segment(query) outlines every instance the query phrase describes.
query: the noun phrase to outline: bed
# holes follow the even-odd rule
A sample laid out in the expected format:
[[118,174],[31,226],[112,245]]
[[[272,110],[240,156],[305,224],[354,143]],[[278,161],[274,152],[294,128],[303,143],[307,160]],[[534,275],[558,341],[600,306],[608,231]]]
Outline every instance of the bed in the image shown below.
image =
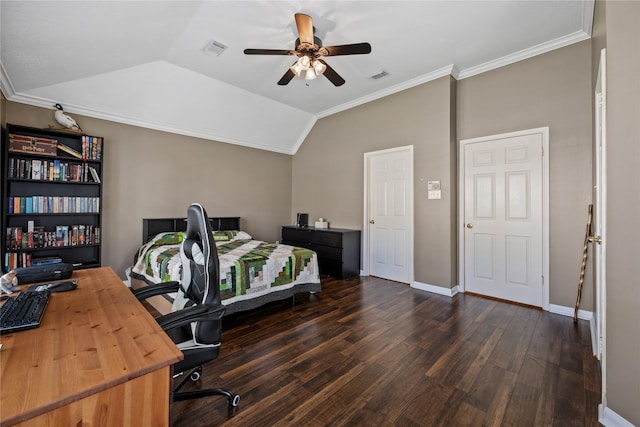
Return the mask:
[[[316,253],[308,249],[256,240],[240,229],[240,217],[222,217],[220,218],[209,218],[220,261],[220,286],[222,302],[225,307],[225,316],[238,312],[250,310],[271,302],[293,297],[298,293],[321,292],[320,278]],[[160,283],[180,280],[181,266],[179,251],[186,229],[186,218],[161,218],[159,219],[143,219],[143,244],[138,250],[129,273],[131,288],[136,289]],[[163,315],[171,311],[173,295],[149,297],[148,302]]]

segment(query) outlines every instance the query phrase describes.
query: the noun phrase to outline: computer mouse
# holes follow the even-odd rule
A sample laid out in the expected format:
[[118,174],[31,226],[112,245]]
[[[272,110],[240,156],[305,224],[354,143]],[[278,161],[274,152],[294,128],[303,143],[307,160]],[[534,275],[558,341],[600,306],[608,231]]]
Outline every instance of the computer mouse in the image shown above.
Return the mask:
[[77,288],[77,281],[75,280],[71,280],[69,281],[57,282],[47,285],[47,290],[51,291],[52,292],[61,292],[73,290]]

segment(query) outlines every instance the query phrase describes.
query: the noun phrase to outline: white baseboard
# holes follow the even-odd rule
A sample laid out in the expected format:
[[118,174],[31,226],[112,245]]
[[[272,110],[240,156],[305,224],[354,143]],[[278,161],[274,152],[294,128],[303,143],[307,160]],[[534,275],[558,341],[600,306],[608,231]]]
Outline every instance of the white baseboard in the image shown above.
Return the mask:
[[447,296],[452,297],[459,292],[458,286],[454,286],[453,288],[448,288],[427,284],[419,282],[413,281],[410,287],[417,289],[429,292]]
[[600,417],[598,421],[606,427],[634,427],[634,425],[618,414],[609,408],[607,407],[603,407],[601,403],[599,406],[599,411]]
[[[574,317],[574,308],[568,307],[553,304],[549,304],[549,312],[551,313],[558,314],[570,317]],[[582,310],[578,309],[578,318],[581,319],[590,321],[593,317],[593,312],[589,311]]]

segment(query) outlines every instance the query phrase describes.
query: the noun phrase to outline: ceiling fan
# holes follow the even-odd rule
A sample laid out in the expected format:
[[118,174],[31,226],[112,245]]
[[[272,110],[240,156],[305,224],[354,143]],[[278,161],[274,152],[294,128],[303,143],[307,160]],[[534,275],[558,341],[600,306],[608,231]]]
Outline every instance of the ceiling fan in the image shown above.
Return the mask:
[[295,42],[295,50],[277,49],[245,49],[244,53],[248,55],[294,55],[299,57],[278,82],[278,85],[287,85],[294,77],[301,76],[308,80],[314,79],[319,75],[323,75],[336,86],[344,85],[345,81],[336,71],[325,62],[322,57],[343,55],[366,54],[371,53],[371,45],[367,43],[360,43],[323,47],[320,39],[314,36],[314,29],[311,17],[305,14],[297,13],[295,19],[299,37]]

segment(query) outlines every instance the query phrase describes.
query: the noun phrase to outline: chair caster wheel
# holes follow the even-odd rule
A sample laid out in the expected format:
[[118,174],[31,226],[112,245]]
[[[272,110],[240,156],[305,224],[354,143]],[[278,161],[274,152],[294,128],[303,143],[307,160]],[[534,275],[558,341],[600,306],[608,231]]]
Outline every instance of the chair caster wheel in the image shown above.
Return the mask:
[[238,406],[239,404],[240,399],[240,395],[239,395],[235,394],[237,395],[233,395],[233,397],[229,399],[229,404],[231,408],[234,408]]
[[191,381],[195,382],[199,380],[201,377],[202,368],[198,368],[191,373],[190,377]]

